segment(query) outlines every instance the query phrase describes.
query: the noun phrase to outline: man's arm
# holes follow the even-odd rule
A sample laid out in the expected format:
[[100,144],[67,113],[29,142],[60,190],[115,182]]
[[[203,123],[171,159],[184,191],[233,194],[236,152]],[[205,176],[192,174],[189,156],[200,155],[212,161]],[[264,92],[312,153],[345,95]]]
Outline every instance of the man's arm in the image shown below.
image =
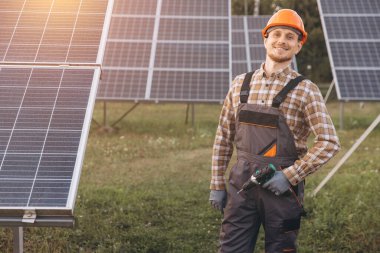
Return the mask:
[[227,168],[233,152],[233,144],[235,133],[235,116],[232,99],[235,80],[233,84],[226,97],[222,108],[219,120],[219,124],[217,128],[216,135],[213,148],[212,163],[212,172],[210,188],[212,190],[225,190],[225,172]]
[[305,122],[308,125],[315,136],[315,140],[313,145],[303,157],[295,162],[293,165],[283,170],[283,171],[291,184],[296,185],[304,179],[308,175],[314,172],[334,156],[340,149],[340,143],[330,116],[328,112],[322,96],[318,88],[315,84],[311,83],[304,108]]

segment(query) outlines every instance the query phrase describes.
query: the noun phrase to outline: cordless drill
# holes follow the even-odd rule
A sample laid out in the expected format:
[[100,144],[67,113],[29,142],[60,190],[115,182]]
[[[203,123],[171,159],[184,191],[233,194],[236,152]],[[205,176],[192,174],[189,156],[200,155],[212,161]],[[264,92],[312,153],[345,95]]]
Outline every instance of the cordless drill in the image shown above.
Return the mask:
[[236,193],[238,194],[244,190],[244,191],[248,190],[257,185],[259,185],[263,184],[272,178],[274,174],[276,171],[276,169],[274,165],[270,163],[266,167],[262,168],[258,168],[250,178],[247,182],[245,182],[241,189]]

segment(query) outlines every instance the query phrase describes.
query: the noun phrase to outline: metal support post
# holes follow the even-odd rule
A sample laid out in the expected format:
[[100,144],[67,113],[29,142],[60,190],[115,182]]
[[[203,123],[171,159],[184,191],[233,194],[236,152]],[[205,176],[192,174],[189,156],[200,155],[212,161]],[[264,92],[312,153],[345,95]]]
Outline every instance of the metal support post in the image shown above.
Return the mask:
[[188,122],[188,117],[190,105],[188,102],[186,109],[185,123],[187,126]]
[[140,104],[138,103],[136,103],[126,112],[117,120],[110,126],[113,127],[118,123],[131,112]]
[[13,232],[13,253],[23,253],[23,227],[14,227],[12,228]]
[[340,102],[340,111],[339,116],[340,114],[339,119],[339,129],[342,130],[344,129],[344,102]]
[[337,164],[329,173],[317,187],[313,192],[312,196],[315,196],[319,191],[330,179],[336,172],[352,154],[358,147],[368,136],[380,122],[380,113],[375,120],[373,122],[366,130],[343,157]]
[[105,101],[104,100],[103,107],[103,126],[106,127],[107,125],[107,105]]
[[192,128],[194,128],[195,122],[195,107],[194,103],[188,103],[186,109],[186,115],[185,122],[186,126],[188,124],[189,112],[190,106],[191,108],[191,118]]
[[192,104],[192,126],[193,130],[195,126],[195,106],[193,102]]
[[325,96],[324,101],[326,103],[330,95],[335,83],[333,79],[332,81]]

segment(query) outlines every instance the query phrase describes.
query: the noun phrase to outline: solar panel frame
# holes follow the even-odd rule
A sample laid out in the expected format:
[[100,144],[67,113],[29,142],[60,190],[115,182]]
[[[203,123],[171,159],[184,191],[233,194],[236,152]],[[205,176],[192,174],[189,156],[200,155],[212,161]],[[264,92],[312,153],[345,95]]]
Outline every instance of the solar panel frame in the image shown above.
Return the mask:
[[[103,78],[101,82],[97,99],[105,101],[166,102],[222,102],[230,84],[231,77],[231,48],[229,47],[231,38],[230,31],[230,18],[231,2],[224,0],[216,0],[198,1],[200,5],[184,1],[159,0],[150,2],[142,1],[138,4],[127,1],[116,1],[112,17],[112,25],[122,22],[118,19],[126,19],[131,22],[137,24],[146,22],[152,37],[148,38],[149,32],[143,33],[124,22],[124,27],[132,33],[127,33],[114,25],[111,29],[107,44]],[[160,92],[158,87],[164,88],[165,84],[161,82],[169,77],[167,72],[174,72],[173,77],[178,75],[178,80],[192,72],[195,76],[202,75],[202,72],[228,73],[228,79],[221,84],[222,94],[220,97],[218,89],[209,99],[200,96],[192,98],[179,93],[175,96],[165,96],[169,91]],[[137,51],[123,47],[128,51],[131,57],[124,65],[120,64],[121,60],[116,59],[120,63],[115,65],[115,59],[110,60],[109,54],[113,55],[126,43]],[[220,66],[224,63],[223,68],[206,66],[211,62]],[[208,89],[198,84],[193,85],[195,89]],[[135,60],[134,54],[139,56],[139,62]],[[146,80],[146,84],[135,84]],[[193,90],[193,94],[200,94],[197,90]],[[142,77],[146,73],[148,74],[147,78]],[[155,9],[153,3],[158,3]],[[210,4],[218,1],[217,5]],[[193,60],[188,56],[195,56]],[[180,62],[178,58],[185,59]],[[224,12],[224,17],[219,13]],[[171,88],[176,89],[177,85]]]
[[[29,135],[29,138],[20,139],[20,141],[33,140],[36,136],[28,134],[28,131],[40,131],[41,126],[47,123],[47,115],[45,115],[49,109],[44,109],[43,99],[49,101],[52,90],[57,89],[57,83],[61,83],[64,87],[60,90],[62,97],[57,97],[55,104],[56,113],[51,115],[49,126],[52,130],[59,127],[60,131],[46,134],[44,142],[52,154],[46,156],[47,160],[39,159],[41,167],[40,173],[35,175],[45,179],[53,180],[55,175],[59,178],[66,178],[70,185],[67,194],[67,198],[59,205],[53,202],[46,203],[40,202],[41,197],[51,196],[45,192],[42,196],[37,189],[35,205],[7,206],[0,205],[0,224],[11,226],[72,226],[74,222],[73,215],[75,203],[90,125],[92,118],[92,114],[96,98],[96,94],[101,74],[100,64],[103,59],[113,5],[113,0],[104,0],[106,8],[98,11],[103,11],[104,19],[96,25],[101,25],[101,35],[98,39],[95,57],[96,61],[88,63],[77,62],[64,64],[60,62],[0,62],[0,94],[7,99],[4,104],[0,102],[0,114],[12,116],[0,124],[0,133],[3,132],[13,124],[13,129],[17,128]],[[33,98],[27,104],[27,108],[17,106],[18,101],[6,96],[6,92],[13,89],[20,93],[24,90],[23,83],[26,77]],[[25,161],[21,160],[17,162],[22,171],[30,173],[25,165],[35,163],[36,154],[24,154]],[[47,77],[46,73],[60,71],[68,73],[79,73],[70,80],[62,76],[58,81],[55,74]],[[86,84],[83,80],[85,72],[91,74],[88,85],[90,89],[83,93],[77,87]],[[67,159],[57,160],[62,152],[59,142],[64,149],[76,149],[76,154],[66,154]],[[27,78],[27,73],[19,75],[21,69],[41,74],[36,76],[37,82]],[[90,0],[81,0],[82,6],[86,11],[90,11],[94,8]],[[15,116],[16,110],[20,111],[16,113],[24,118],[18,122],[13,122],[12,115]],[[0,149],[5,151],[1,153],[2,167],[4,163],[3,156],[8,155],[4,145],[0,145]],[[25,215],[31,212],[37,215],[32,221],[25,219]],[[60,166],[62,170],[58,172],[46,170],[54,164],[55,168]],[[3,79],[4,71],[14,70],[16,72]],[[21,147],[23,152],[30,152],[24,148],[24,144],[17,146],[15,151]],[[43,98],[39,100],[41,104],[36,104],[34,99],[39,97]],[[45,83],[46,87],[38,87],[40,82]],[[2,139],[2,144],[7,136],[0,134]],[[10,169],[15,166],[10,160]],[[76,99],[80,96],[84,96],[84,100]],[[71,166],[73,167],[72,173],[67,169]],[[75,106],[85,106],[81,109],[75,108]],[[58,109],[65,104],[66,108]],[[28,114],[35,112],[32,117]],[[95,20],[88,20],[93,24]],[[0,174],[0,180],[4,179]],[[4,85],[8,80],[9,84]]]
[[[317,1],[329,59],[337,94],[338,100],[351,101],[376,101],[380,100],[380,91],[377,87],[380,83],[380,52],[378,48],[380,41],[380,31],[377,23],[380,22],[380,2],[372,0],[358,1],[348,0],[344,1],[340,0],[335,1],[319,0]],[[366,28],[371,27],[371,32]]]

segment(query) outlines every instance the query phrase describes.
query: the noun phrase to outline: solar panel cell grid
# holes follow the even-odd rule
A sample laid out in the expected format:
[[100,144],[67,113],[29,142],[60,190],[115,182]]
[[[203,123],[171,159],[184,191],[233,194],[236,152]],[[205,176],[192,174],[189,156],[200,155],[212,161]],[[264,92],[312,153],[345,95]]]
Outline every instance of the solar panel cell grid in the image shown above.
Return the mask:
[[246,62],[247,61],[246,48],[243,46],[234,46],[232,49],[232,59],[233,61],[237,61]]
[[77,109],[79,108],[70,109],[66,108],[62,109],[57,109],[59,108],[55,109],[54,114],[51,119],[50,126],[51,129],[55,129],[70,130],[80,131],[82,129],[84,116],[85,116],[85,109]]
[[[52,112],[52,110],[50,109],[34,108],[22,108],[19,112],[19,118],[20,118],[16,123],[15,128],[20,129],[41,129],[48,125],[50,120],[50,116]],[[13,128],[13,124],[9,124],[8,126],[9,128]]]
[[19,102],[20,102],[24,93],[24,89],[22,88],[14,87],[16,88],[11,89],[7,87],[0,87],[0,107],[15,107],[19,106]]
[[233,47],[235,45],[240,45],[245,46],[245,34],[244,30],[240,30],[238,31],[232,31],[232,43]]
[[14,12],[15,11],[19,11],[22,7],[25,1],[26,0],[14,0],[10,1],[0,1],[0,10],[5,10]]
[[[0,23],[0,29],[2,36],[0,40],[0,61],[12,61],[35,62],[41,61],[52,62],[67,62],[71,61],[78,62],[86,62],[95,63],[97,54],[97,51],[88,52],[84,53],[85,50],[77,50],[82,46],[98,48],[104,20],[104,11],[108,1],[73,0],[69,1],[24,0],[21,5],[17,2],[11,1],[6,1],[0,9],[0,15],[4,21]],[[78,56],[72,57],[73,53]]]
[[[177,100],[179,95],[181,100],[186,101],[191,101],[196,100],[203,101],[218,100],[222,97],[225,96],[228,90],[229,84],[226,80],[229,80],[229,74],[221,72],[220,73],[212,72],[198,72],[194,73],[190,72],[154,71],[153,80],[155,84],[152,88],[151,97],[153,98],[169,100]],[[208,81],[213,79],[213,82]]]
[[145,96],[145,92],[146,86],[140,84],[146,84],[147,82],[148,70],[115,70],[107,69],[107,71],[104,71],[102,75],[102,82],[106,83],[107,85],[100,86],[98,93],[105,97],[111,97],[115,99],[143,99]]
[[259,32],[261,35],[261,31],[266,25],[271,16],[269,15],[263,15],[259,16],[247,16],[247,25],[249,30],[255,30],[255,32]]
[[185,68],[192,69],[202,68],[215,69],[222,69],[226,66],[228,66],[229,60],[228,49],[228,45],[200,44],[169,44],[157,43],[155,67],[158,68]]
[[334,79],[336,86],[339,99],[356,100],[376,100],[380,99],[380,89],[378,88],[380,80],[380,52],[379,48],[380,44],[380,29],[378,25],[380,21],[380,2],[376,0],[355,1],[351,0],[344,1],[340,0],[337,1],[319,0],[319,4],[325,36],[328,48]]
[[231,19],[232,22],[231,25],[233,31],[244,31],[244,19],[239,16],[232,16]]
[[[39,156],[37,155],[26,155],[23,157],[9,155],[5,161],[4,159],[3,168],[0,172],[0,177],[6,177],[14,179],[18,178],[20,173],[24,175],[24,177],[33,177],[34,175],[34,168],[38,166],[39,160]],[[0,194],[5,192],[1,191]],[[9,190],[7,193],[9,194]]]
[[[130,40],[152,40],[152,37],[154,28],[154,24],[155,18],[131,17],[113,17],[111,23],[111,28],[108,37],[109,41],[113,39]],[[144,29],[140,28],[144,27]]]
[[17,108],[1,108],[0,111],[0,118],[2,119],[0,122],[0,129],[10,129],[13,125],[14,120],[16,117],[18,110]]
[[27,203],[29,195],[28,188],[29,190],[32,186],[33,182],[30,180],[4,180],[0,179],[0,190],[2,194],[2,195],[0,199],[0,205],[3,206],[8,206],[13,207],[24,206],[26,202]]
[[[76,46],[91,46],[98,47],[99,41],[100,41],[101,33],[97,32],[94,32],[94,30],[82,30],[78,29],[77,31],[72,34],[70,34],[71,38],[71,42],[69,39],[67,44],[71,43],[71,45]],[[53,37],[56,37],[61,36],[67,32],[67,31],[62,30],[56,31],[52,31],[49,30],[44,32],[48,34],[44,36],[44,38],[45,39],[41,42],[46,42],[46,44],[55,44],[53,43],[45,40],[48,40],[45,38],[49,33],[49,32],[53,33]]]
[[143,67],[148,68],[149,64],[150,58],[151,43],[144,43],[140,42],[130,43],[128,47],[126,43],[120,42],[108,42],[106,48],[108,56],[104,60],[104,64],[107,66],[112,66],[112,65],[128,67]]
[[256,62],[251,62],[252,69],[256,69],[255,70],[260,68],[262,63],[262,61],[254,61]]
[[258,47],[250,47],[250,56],[252,61],[259,61],[263,62],[265,59],[266,55],[266,51],[263,45]]
[[331,45],[331,52],[334,59],[335,66],[340,67],[353,67],[380,66],[380,60],[379,56],[380,54],[380,42],[345,42],[343,48],[341,43],[331,42],[330,47]]
[[228,6],[225,1],[219,0],[194,0],[190,1],[186,0],[162,0],[162,15],[167,15],[190,16],[228,16],[229,14]]
[[227,41],[229,37],[228,32],[228,23],[220,20],[198,19],[191,20],[185,19],[180,19],[162,18],[160,22],[158,38],[160,40],[187,41],[213,41],[218,42],[223,41]]
[[76,159],[76,157],[72,155],[47,155],[41,160],[40,164],[40,168],[38,173],[38,177],[41,178],[48,178],[55,179],[53,178],[62,179],[70,179],[72,176],[72,169],[75,165]]
[[329,35],[329,40],[336,39],[380,39],[380,26],[379,28],[380,20],[380,16],[376,17],[325,17],[325,22],[327,31]]
[[[96,45],[82,45],[80,46],[70,46],[69,51],[66,62],[75,63],[81,63],[85,64],[87,63],[91,64],[96,62],[97,53],[99,47]],[[40,52],[39,56],[40,56],[40,54],[42,59],[42,55]]]
[[[78,69],[70,69],[69,71],[65,69],[65,73],[62,77],[60,86],[63,88],[77,88],[79,87],[85,89],[90,89],[91,87],[91,82],[93,79],[93,71]],[[45,82],[47,81],[44,78]]]
[[[97,59],[108,0],[14,0],[10,1],[0,1],[0,58],[2,62],[0,70],[0,214],[14,216],[22,213],[26,209],[35,209],[38,215],[50,214],[57,215],[72,215],[82,159],[89,121],[100,71],[99,67],[82,66],[83,69],[48,67],[45,62],[54,65],[64,63],[74,63],[95,65]],[[21,67],[24,62],[35,63],[28,67]],[[39,64],[44,61],[44,68]],[[17,62],[9,64],[9,60]]]
[[157,0],[140,0],[136,1],[126,0],[124,1],[120,0],[116,0],[114,4],[114,7],[113,14],[135,15],[155,15],[157,7]]
[[249,44],[252,45],[258,45],[263,46],[264,41],[262,36],[261,33],[257,32],[248,32],[250,33],[249,40]]
[[[11,206],[32,207],[66,207],[78,149],[83,127],[83,122],[87,107],[90,90],[94,74],[94,70],[47,69],[9,68],[2,67],[0,71],[0,114],[5,118],[0,125],[0,186],[8,185],[7,191],[0,187],[0,195],[4,197],[0,202],[1,207]],[[19,184],[23,187],[17,187],[17,191],[8,191]]]
[[233,62],[233,66],[232,67],[234,75],[234,77],[236,76],[247,72],[247,64],[245,61],[244,63],[238,62]]
[[[176,82],[185,76],[193,82],[185,83],[190,90],[202,89],[196,92],[205,94],[202,90],[206,88],[199,84],[202,80],[198,78],[206,68],[210,75],[229,73],[229,4],[227,0],[203,0],[189,1],[177,0],[135,1],[115,1],[113,13],[111,30],[108,38],[103,70],[103,76],[97,98],[103,99],[164,100],[181,101],[185,96],[187,101],[191,101],[181,92],[187,92],[177,82],[177,86],[171,87],[171,91],[158,91],[158,89],[165,89],[169,86],[162,84],[163,80]],[[195,96],[193,100],[198,101],[199,96]],[[200,98],[203,102],[208,100]],[[219,101],[224,98],[220,96]],[[140,27],[147,27],[141,30]],[[209,82],[217,82],[213,80]]]
[[380,70],[352,70],[348,71],[342,70],[336,70],[337,79],[339,80],[340,91],[343,98],[354,99],[362,98],[365,99],[374,99],[378,100],[380,96],[380,86],[378,85],[380,82]]
[[370,13],[371,14],[379,14],[380,12],[380,2],[377,0],[359,0],[361,1],[353,0],[321,0],[321,5],[325,14],[337,13],[348,14],[362,14],[362,13],[366,14]]
[[[83,28],[83,21],[79,22],[79,17],[78,20],[76,19],[77,15],[74,13],[55,13],[54,15],[50,16],[47,25],[50,29],[64,29],[62,28],[71,29],[75,24],[76,23],[78,27],[79,25],[81,23],[80,27]],[[28,13],[28,15],[30,15],[32,20],[35,19],[36,14],[32,13]],[[89,25],[91,25],[90,22],[85,22]],[[29,26],[28,22],[27,24],[26,22],[26,26]],[[40,26],[45,24],[43,22],[41,25]],[[45,19],[42,20],[45,21]]]
[[[81,0],[80,5],[80,13],[101,14],[103,17],[104,15],[108,4],[108,0]],[[60,0],[62,3],[62,5],[67,5],[67,1],[65,0]],[[58,12],[62,12],[61,10],[61,6],[58,6],[57,11]],[[103,22],[98,25],[101,25],[99,28],[103,26]],[[73,0],[73,2],[77,1],[79,0]]]
[[48,18],[49,13],[47,12],[43,12],[39,11],[38,14],[34,12],[30,12],[14,13],[16,19],[12,20],[16,23],[12,23],[10,27],[15,28],[14,25],[17,24],[17,26],[16,33],[19,28],[40,28],[42,31]]

